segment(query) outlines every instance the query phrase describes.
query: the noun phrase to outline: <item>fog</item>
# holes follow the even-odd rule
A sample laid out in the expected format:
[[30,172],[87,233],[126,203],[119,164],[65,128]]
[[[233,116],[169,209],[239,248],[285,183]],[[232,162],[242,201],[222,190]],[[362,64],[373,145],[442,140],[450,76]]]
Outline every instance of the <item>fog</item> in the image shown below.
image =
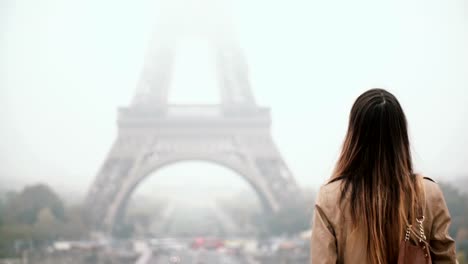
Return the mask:
[[[359,94],[372,87],[383,87],[394,93],[400,100],[408,117],[416,170],[439,180],[453,180],[468,174],[468,9],[466,1],[407,0],[385,1],[360,0],[356,1],[264,1],[239,0],[226,3],[238,41],[246,55],[253,92],[258,104],[272,109],[274,139],[300,186],[317,187],[328,178],[335,162],[344,136],[350,107]],[[6,188],[19,188],[27,183],[46,182],[62,193],[86,193],[116,137],[116,107],[128,105],[134,96],[157,17],[157,3],[153,1],[107,1],[1,0],[0,5],[0,100],[1,106],[0,185]],[[218,92],[210,47],[198,39],[189,39],[179,47],[170,98],[173,103],[217,103]],[[202,163],[188,164],[180,163],[154,174],[157,179],[150,185],[168,190],[170,186],[205,186],[197,192],[221,193],[225,190],[248,188],[242,177],[223,168],[212,170],[212,164]],[[184,174],[187,169],[191,173],[185,177],[171,176]],[[154,188],[141,186],[148,194]]]

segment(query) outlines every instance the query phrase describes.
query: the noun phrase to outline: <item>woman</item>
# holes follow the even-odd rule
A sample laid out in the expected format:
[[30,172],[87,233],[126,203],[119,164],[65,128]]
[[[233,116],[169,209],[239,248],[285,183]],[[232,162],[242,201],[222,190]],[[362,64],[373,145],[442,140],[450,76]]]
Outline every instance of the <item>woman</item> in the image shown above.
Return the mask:
[[316,202],[312,228],[311,257],[313,264],[337,263],[352,264],[356,263],[389,264],[397,263],[400,243],[404,240],[407,225],[417,225],[415,220],[422,213],[424,217],[423,225],[433,263],[456,263],[455,243],[448,233],[450,216],[441,191],[437,184],[430,179],[414,174],[412,164],[406,118],[398,101],[392,94],[382,89],[372,89],[359,96],[351,110],[348,129],[342,151],[330,181],[320,189]]

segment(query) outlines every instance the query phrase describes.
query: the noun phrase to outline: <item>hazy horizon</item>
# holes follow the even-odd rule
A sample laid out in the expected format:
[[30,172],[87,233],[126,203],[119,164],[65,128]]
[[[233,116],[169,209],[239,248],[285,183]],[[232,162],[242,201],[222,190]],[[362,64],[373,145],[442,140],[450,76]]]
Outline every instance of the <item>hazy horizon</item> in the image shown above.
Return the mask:
[[[227,2],[239,43],[246,55],[253,92],[259,105],[271,107],[273,120],[272,134],[283,156],[300,186],[316,188],[329,177],[346,131],[349,110],[356,97],[365,90],[375,87],[386,88],[397,96],[407,114],[416,170],[437,179],[451,180],[468,175],[468,5],[462,0],[441,3],[433,0],[375,2],[370,0],[350,1],[286,1],[276,2],[239,0]],[[113,1],[61,1],[1,0],[0,6],[0,102],[4,108],[0,115],[2,142],[0,146],[0,183],[16,187],[45,181],[60,193],[86,193],[116,137],[116,121],[117,107],[129,105],[137,86],[156,20],[155,1],[145,0],[120,3]],[[178,103],[200,102],[215,103],[218,97],[209,46],[198,39],[189,39],[181,45],[176,62],[171,100]],[[197,193],[248,189],[244,179],[224,168],[213,164],[191,162],[175,164],[152,174],[150,184],[140,186],[145,194],[156,188],[198,183]],[[186,172],[175,183],[170,180]]]

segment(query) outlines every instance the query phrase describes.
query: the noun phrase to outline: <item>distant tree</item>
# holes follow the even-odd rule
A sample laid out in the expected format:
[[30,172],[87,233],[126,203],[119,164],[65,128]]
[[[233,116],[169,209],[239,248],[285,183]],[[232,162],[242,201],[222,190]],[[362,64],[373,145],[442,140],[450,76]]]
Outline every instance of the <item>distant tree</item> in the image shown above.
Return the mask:
[[43,184],[37,184],[35,185],[26,187],[19,193],[8,198],[4,221],[30,225],[34,224],[37,220],[38,215],[41,210],[45,208],[49,208],[54,217],[63,221],[65,217],[65,209],[63,203],[56,193],[49,187]]
[[68,239],[81,239],[87,236],[88,228],[85,224],[83,217],[83,212],[82,207],[77,205],[67,208],[66,213],[66,219],[60,234],[61,238]]
[[468,228],[468,196],[463,194],[456,188],[450,185],[442,183],[439,183],[440,188],[441,187],[447,206],[449,209],[452,219],[452,223],[449,231],[453,238],[457,237],[458,230],[464,228]]
[[457,233],[455,237],[456,240],[459,241],[466,241],[464,240],[468,241],[468,227],[464,226],[460,227],[462,228],[459,228]]
[[0,257],[9,257],[16,256],[20,253],[22,249],[44,245],[55,239],[80,239],[87,236],[88,230],[83,223],[81,208],[78,206],[72,207],[65,210],[64,204],[51,188],[42,184],[26,187],[20,193],[9,192],[0,197]]
[[466,259],[465,254],[464,252],[459,252],[457,258],[459,263],[457,264],[468,264]]
[[49,241],[57,239],[64,224],[60,221],[58,221],[50,209],[51,208],[42,208],[38,214],[36,223],[33,226],[33,239],[36,241]]
[[269,228],[268,232],[272,235],[295,235],[301,232],[310,228],[310,222],[312,213],[310,209],[307,205],[300,203],[294,203],[286,207],[275,213],[271,216],[267,218],[267,223]]
[[5,203],[4,199],[0,198],[0,227],[1,227],[4,221],[3,217],[5,213]]
[[449,231],[452,236],[456,241],[457,251],[460,255],[459,254],[460,263],[466,263],[466,257],[468,253],[468,195],[460,191],[456,188],[448,184],[440,183],[440,186],[444,194],[445,199],[452,218],[452,222]]
[[10,192],[12,191],[4,192],[2,191],[0,199],[0,228],[1,226],[1,225],[6,223],[9,219],[12,220],[11,213],[8,207],[10,202],[17,194],[16,192]]
[[32,226],[28,225],[20,224],[10,224],[8,225],[2,225],[0,228],[0,258],[4,258],[13,257],[17,256],[22,248],[31,244],[33,233]]

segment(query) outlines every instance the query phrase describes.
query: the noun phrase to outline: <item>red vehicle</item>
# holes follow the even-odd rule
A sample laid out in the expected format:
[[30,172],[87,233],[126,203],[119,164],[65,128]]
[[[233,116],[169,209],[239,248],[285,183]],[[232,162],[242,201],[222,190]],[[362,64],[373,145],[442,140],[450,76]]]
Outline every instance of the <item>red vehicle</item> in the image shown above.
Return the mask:
[[216,250],[224,247],[224,243],[221,239],[213,238],[206,238],[201,237],[197,238],[192,242],[191,247],[193,249],[202,249],[200,248],[211,250]]

